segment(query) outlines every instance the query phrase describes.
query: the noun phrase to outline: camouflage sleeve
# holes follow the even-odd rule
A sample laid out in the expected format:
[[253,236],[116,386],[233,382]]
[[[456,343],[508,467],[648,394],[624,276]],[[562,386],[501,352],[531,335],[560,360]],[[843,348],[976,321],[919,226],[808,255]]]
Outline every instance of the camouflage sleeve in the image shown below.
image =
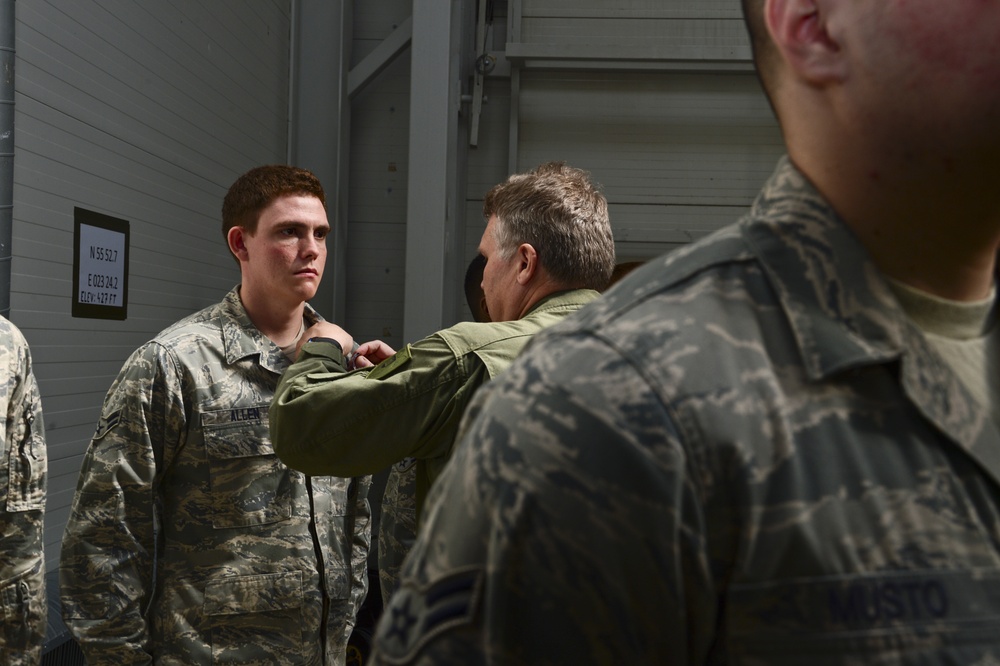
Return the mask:
[[0,663],[16,665],[39,663],[46,630],[47,610],[43,548],[43,534],[47,465],[47,457],[40,397],[33,373],[28,346],[21,333],[3,319],[8,330],[2,331],[4,340],[0,354],[7,362],[2,364],[6,372],[5,383],[0,389],[0,405],[5,404],[0,457],[0,589],[0,607],[4,619],[0,633]]
[[340,354],[324,343],[306,343],[298,360],[285,371],[279,382],[269,414],[270,434],[275,451],[285,464],[307,474],[346,477],[373,474],[408,456],[428,459],[448,456],[461,415],[475,389],[489,379],[485,365],[473,354],[457,357],[439,336],[431,336],[406,347],[374,368],[344,372]]
[[597,343],[567,350],[538,352],[523,359],[473,400],[483,406],[433,490],[416,543],[405,563],[400,587],[380,620],[372,664],[505,663],[643,663],[674,664],[701,663],[699,628],[713,628],[717,621],[704,547],[703,520],[672,417],[631,367]]
[[417,528],[416,511],[416,459],[408,458],[391,467],[382,497],[378,530],[378,557],[380,590],[384,607],[387,606],[392,594],[398,586],[399,575],[404,558],[411,548],[415,540]]
[[180,384],[172,359],[154,342],[134,352],[109,391],[97,429],[84,460],[63,541],[61,559],[61,594],[64,620],[80,644],[90,664],[151,663],[148,609],[154,585],[155,537],[161,511],[156,499],[157,470],[166,451],[182,444],[185,430],[185,415]]
[[347,627],[346,643],[355,624],[357,616],[367,596],[369,584],[368,573],[368,559],[371,543],[371,511],[368,496],[372,480],[371,476],[353,478],[352,486],[357,489],[354,504],[353,529],[353,537],[351,543],[351,567],[352,571],[351,602],[353,610],[352,616],[353,620]]

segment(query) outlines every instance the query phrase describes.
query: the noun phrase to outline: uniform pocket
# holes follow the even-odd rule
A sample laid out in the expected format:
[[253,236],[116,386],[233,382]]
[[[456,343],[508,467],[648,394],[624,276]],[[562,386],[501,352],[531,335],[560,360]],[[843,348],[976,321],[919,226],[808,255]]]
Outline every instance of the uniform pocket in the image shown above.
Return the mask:
[[3,622],[0,644],[16,653],[33,654],[40,657],[46,624],[46,603],[41,559],[39,558],[33,567],[15,578],[0,583],[0,604]]
[[211,626],[213,664],[302,664],[303,623],[302,610],[303,592],[301,571],[274,573],[227,577],[210,581],[206,586],[203,611]]
[[23,417],[14,424],[11,440],[12,444],[8,457],[9,485],[6,510],[14,512],[20,511],[43,510],[45,502],[46,455],[44,438],[39,424],[35,422],[35,415],[31,408],[25,408]]
[[273,523],[288,519],[292,513],[292,475],[297,474],[283,465],[275,454],[270,442],[266,415],[268,406],[227,410],[223,419],[216,413],[203,416],[203,435],[209,460],[213,526],[217,528],[230,528]]

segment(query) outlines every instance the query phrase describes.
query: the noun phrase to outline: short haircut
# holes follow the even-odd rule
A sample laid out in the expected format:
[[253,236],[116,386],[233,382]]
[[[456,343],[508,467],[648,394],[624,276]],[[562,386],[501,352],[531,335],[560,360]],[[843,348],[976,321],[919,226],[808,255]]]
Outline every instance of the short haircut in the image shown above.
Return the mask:
[[228,238],[229,229],[239,226],[249,234],[255,233],[261,212],[277,199],[286,196],[311,196],[319,199],[326,210],[325,193],[319,180],[313,173],[305,169],[286,165],[265,165],[251,169],[236,179],[227,192],[222,205],[222,226],[223,236]]
[[753,60],[757,75],[763,89],[773,109],[777,112],[774,102],[774,92],[776,84],[777,51],[768,31],[764,15],[765,7],[765,0],[741,0],[744,22],[749,36]]
[[588,288],[600,291],[606,288],[615,265],[615,252],[606,199],[585,171],[568,166],[562,162],[549,162],[526,173],[513,175],[490,190],[484,199],[483,214],[486,222],[495,214],[494,236],[501,259],[509,259],[520,244],[529,243],[537,254],[540,264],[551,278],[567,288]]
[[471,312],[477,322],[481,322],[490,321],[487,313],[483,312],[481,306],[484,293],[482,287],[483,274],[487,259],[480,253],[478,253],[471,261],[467,269],[464,280],[464,287],[466,299]]

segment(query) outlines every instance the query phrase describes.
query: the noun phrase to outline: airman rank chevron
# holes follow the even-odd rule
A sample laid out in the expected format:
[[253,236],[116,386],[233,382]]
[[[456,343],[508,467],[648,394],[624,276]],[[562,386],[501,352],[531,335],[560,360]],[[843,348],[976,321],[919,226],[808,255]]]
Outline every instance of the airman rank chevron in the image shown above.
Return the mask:
[[122,417],[122,410],[119,409],[107,415],[102,415],[98,422],[94,436],[94,440],[99,440],[118,425],[121,421]]
[[409,660],[434,636],[445,631],[471,622],[479,604],[483,582],[483,572],[481,567],[471,567],[455,571],[425,587],[416,589],[412,581],[405,583],[393,596],[378,625],[377,638],[385,659],[390,662],[400,662]]

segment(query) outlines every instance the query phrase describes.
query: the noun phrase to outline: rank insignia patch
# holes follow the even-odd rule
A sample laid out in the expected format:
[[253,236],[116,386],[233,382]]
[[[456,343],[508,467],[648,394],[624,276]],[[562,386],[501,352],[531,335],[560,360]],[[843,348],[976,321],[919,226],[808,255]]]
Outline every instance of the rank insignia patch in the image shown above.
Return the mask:
[[410,584],[405,584],[395,593],[378,626],[377,637],[386,659],[390,661],[404,661],[409,659],[437,634],[471,622],[478,606],[483,582],[482,568],[475,567],[455,571],[423,588],[416,589]]
[[99,440],[118,425],[122,419],[122,410],[120,409],[108,415],[102,415],[98,422],[94,437],[95,440]]

